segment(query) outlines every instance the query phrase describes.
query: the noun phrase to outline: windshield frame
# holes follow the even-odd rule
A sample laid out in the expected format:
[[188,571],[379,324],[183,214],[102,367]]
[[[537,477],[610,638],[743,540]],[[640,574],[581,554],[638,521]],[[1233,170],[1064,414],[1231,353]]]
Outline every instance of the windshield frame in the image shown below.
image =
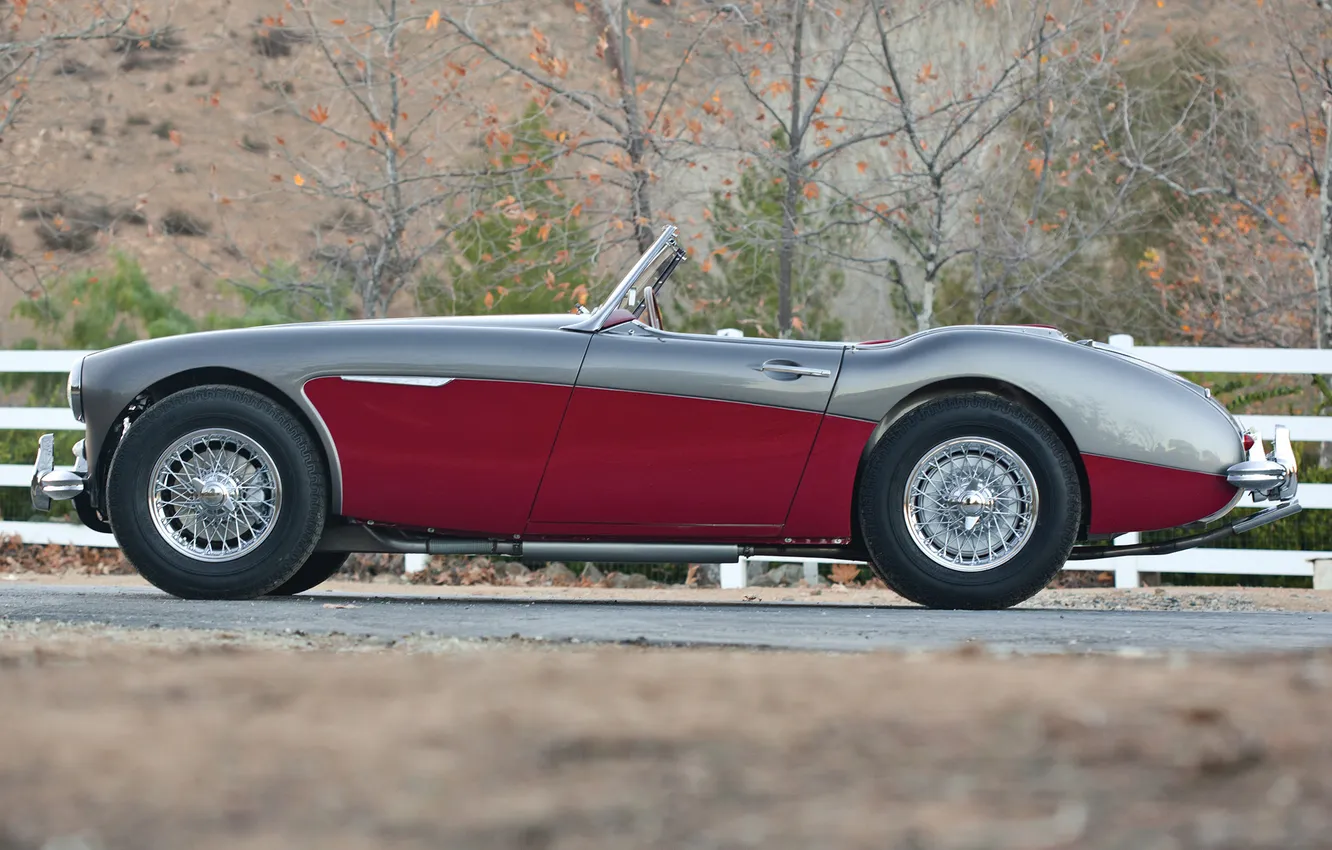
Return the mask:
[[[687,256],[676,240],[678,229],[673,225],[666,225],[652,246],[643,253],[617,285],[608,298],[594,310],[579,317],[578,321],[563,326],[563,329],[587,332],[596,332],[601,330],[606,321],[619,306],[627,294],[668,250],[675,255],[662,267],[662,271],[653,285],[655,290],[659,290],[674,269]],[[634,311],[635,319],[641,312],[641,308]]]

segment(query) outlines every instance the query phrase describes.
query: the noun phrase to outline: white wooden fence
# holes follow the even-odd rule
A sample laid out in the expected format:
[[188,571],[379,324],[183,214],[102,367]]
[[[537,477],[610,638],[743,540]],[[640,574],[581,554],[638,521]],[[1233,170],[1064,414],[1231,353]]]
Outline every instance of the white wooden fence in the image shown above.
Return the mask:
[[[1115,571],[1116,586],[1130,587],[1138,585],[1140,571],[1188,573],[1313,576],[1312,558],[1332,558],[1332,551],[1306,551],[1195,549],[1165,555],[1127,557],[1096,561],[1069,562],[1068,569]],[[1115,334],[1108,343],[1132,351],[1135,356],[1177,372],[1264,374],[1332,374],[1332,350],[1181,347],[1134,347],[1132,336]],[[17,535],[26,543],[115,547],[115,539],[75,523],[6,521],[0,521],[0,535]],[[1257,427],[1269,444],[1276,423],[1289,425],[1293,442],[1332,442],[1332,416],[1240,416],[1244,425]],[[0,430],[83,430],[67,408],[0,407]],[[84,351],[0,351],[0,373],[68,373]],[[799,560],[756,556],[722,566],[723,586],[744,587],[748,562],[804,563],[806,577],[812,577],[822,559]],[[1332,484],[1300,484],[1298,498],[1304,509],[1332,509]],[[0,487],[29,487],[31,472],[30,464],[0,464]],[[1127,535],[1116,542],[1136,542],[1136,535]],[[68,465],[73,458],[57,458],[57,465]],[[1239,506],[1254,506],[1247,495]]]

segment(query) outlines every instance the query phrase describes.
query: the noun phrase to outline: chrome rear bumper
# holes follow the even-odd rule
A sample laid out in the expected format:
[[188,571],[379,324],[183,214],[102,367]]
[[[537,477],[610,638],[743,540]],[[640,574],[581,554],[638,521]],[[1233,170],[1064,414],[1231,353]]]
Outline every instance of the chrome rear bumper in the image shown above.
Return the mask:
[[88,468],[83,440],[78,441],[73,448],[75,463],[73,469],[56,469],[54,463],[54,434],[44,434],[39,439],[39,446],[30,487],[33,509],[44,512],[49,511],[53,500],[72,500],[83,492]]
[[1272,452],[1266,454],[1261,437],[1256,431],[1249,431],[1254,443],[1248,449],[1248,459],[1227,468],[1227,482],[1240,489],[1250,491],[1254,502],[1270,501],[1285,502],[1295,497],[1298,487],[1298,466],[1287,426],[1276,426]]

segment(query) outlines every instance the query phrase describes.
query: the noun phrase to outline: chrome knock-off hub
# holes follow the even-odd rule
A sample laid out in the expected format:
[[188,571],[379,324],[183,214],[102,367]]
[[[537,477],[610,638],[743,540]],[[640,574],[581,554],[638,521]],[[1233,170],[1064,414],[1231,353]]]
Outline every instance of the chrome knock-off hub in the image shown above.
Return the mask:
[[194,431],[178,440],[159,457],[148,493],[149,510],[159,534],[172,548],[194,559],[212,562],[232,561],[250,552],[267,538],[273,527],[281,505],[281,483],[271,456],[254,440],[229,428]]
[[995,441],[982,438],[956,438],[940,444],[927,452],[908,477],[904,502],[906,524],[914,542],[931,560],[950,569],[966,572],[990,570],[1011,559],[1031,538],[1037,513],[1038,494],[1031,470],[1017,453]]

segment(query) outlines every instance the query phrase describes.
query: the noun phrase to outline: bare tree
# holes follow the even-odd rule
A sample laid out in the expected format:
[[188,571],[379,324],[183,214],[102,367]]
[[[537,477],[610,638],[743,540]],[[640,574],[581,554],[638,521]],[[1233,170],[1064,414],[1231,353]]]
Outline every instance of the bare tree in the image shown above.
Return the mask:
[[281,176],[287,191],[324,210],[309,253],[324,274],[267,284],[316,290],[316,296],[329,297],[329,278],[349,282],[360,314],[369,317],[385,316],[408,290],[425,261],[445,245],[458,219],[445,213],[470,208],[482,184],[483,163],[466,151],[484,122],[463,95],[467,68],[458,39],[439,26],[439,15],[398,0],[369,3],[316,4],[305,0],[297,5],[295,19],[272,18],[260,22],[253,37],[273,53],[305,50],[312,61],[298,88],[285,80],[272,80],[269,85],[282,96],[283,110],[298,119],[299,131],[276,141],[290,171]]
[[[741,169],[756,167],[780,180],[780,215],[774,232],[769,232],[769,222],[749,222],[748,240],[777,255],[777,335],[786,336],[802,322],[795,312],[796,271],[800,252],[817,252],[830,231],[856,224],[854,218],[829,212],[821,188],[836,171],[838,163],[864,144],[885,138],[899,126],[883,119],[872,81],[864,77],[867,20],[876,14],[873,2],[812,2],[805,0],[779,2],[756,3],[730,23],[726,45],[730,74],[725,82],[733,107],[743,118],[740,129],[719,126],[706,145],[715,152],[732,152],[733,163]],[[858,194],[841,185],[841,200]]]
[[1148,133],[1142,114],[1134,108],[1139,92],[1124,85],[1113,115],[1105,120],[1101,136],[1118,140],[1117,162],[1131,178],[1151,180],[1191,209],[1175,231],[1177,249],[1165,276],[1176,289],[1181,333],[1222,343],[1332,346],[1332,148],[1327,141],[1332,119],[1332,7],[1314,0],[1274,0],[1264,4],[1226,4],[1226,20],[1243,22],[1244,38],[1225,42],[1226,66],[1195,75],[1192,95],[1175,116],[1175,126],[1190,132]]
[[943,0],[912,11],[908,22],[892,3],[884,5],[874,17],[878,67],[887,107],[903,129],[870,163],[870,184],[856,200],[888,238],[878,243],[886,249],[862,259],[882,264],[919,330],[935,323],[935,304],[946,269],[962,260],[958,275],[970,279],[980,319],[998,279],[1025,278],[1021,293],[1026,294],[1063,268],[1112,225],[1126,186],[1095,217],[1086,220],[1054,206],[1047,186],[1070,175],[1047,167],[1067,139],[1069,111],[1089,70],[1107,67],[1131,8],[1108,0],[1091,5],[1053,2],[971,3]]
[[[709,98],[698,94],[698,86],[708,82],[690,66],[702,41],[726,11],[693,7],[687,2],[660,8],[668,23],[635,13],[627,0],[575,0],[570,4],[581,24],[575,33],[564,32],[562,41],[540,29],[547,6],[530,0],[470,0],[440,12],[440,18],[484,60],[478,72],[493,78],[517,81],[519,89],[531,93],[559,129],[551,131],[561,148],[559,165],[539,177],[566,185],[570,208],[584,216],[593,241],[585,256],[593,261],[607,248],[628,238],[639,252],[651,245],[664,205],[658,194],[662,182],[663,149],[683,133],[695,132]],[[496,34],[498,21],[531,21],[527,38],[513,43]]]

